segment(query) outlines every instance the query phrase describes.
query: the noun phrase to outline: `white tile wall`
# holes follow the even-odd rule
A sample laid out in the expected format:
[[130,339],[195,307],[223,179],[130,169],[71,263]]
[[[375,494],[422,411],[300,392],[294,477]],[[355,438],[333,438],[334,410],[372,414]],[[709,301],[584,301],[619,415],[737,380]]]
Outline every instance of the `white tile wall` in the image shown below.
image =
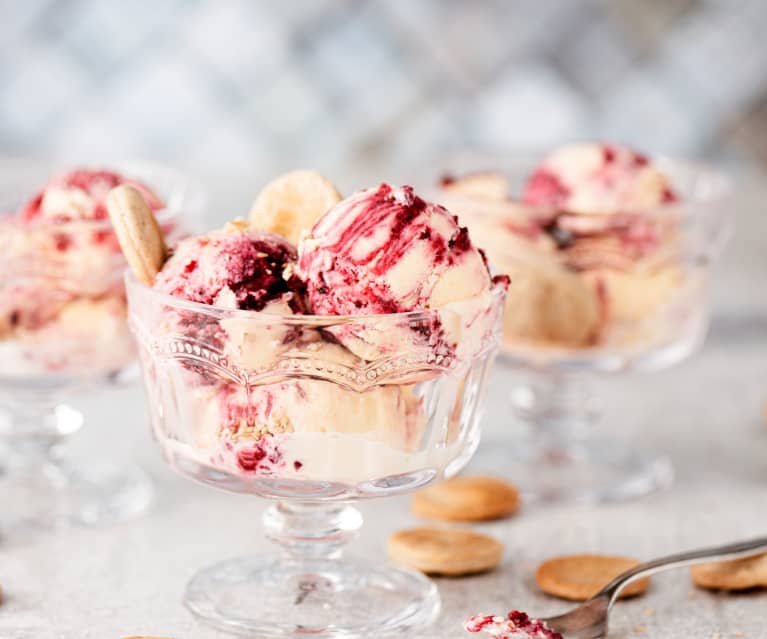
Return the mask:
[[644,2],[628,0],[407,0],[100,0],[0,0],[0,152],[47,156],[60,160],[103,160],[137,154],[172,162],[222,165],[237,163],[262,174],[290,166],[316,164],[335,171],[363,162],[391,165],[461,143],[537,147],[575,138],[614,137],[654,149],[693,154],[748,154],[750,148],[731,142],[722,132],[767,95],[767,48],[764,44],[767,4],[762,0]]

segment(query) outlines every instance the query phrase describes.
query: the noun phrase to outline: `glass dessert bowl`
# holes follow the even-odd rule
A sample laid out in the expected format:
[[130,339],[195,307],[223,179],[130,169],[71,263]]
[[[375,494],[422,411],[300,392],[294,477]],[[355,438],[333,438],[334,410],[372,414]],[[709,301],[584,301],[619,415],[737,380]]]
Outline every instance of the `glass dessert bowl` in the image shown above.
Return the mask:
[[[529,436],[504,453],[504,467],[529,499],[547,501],[615,501],[639,496],[669,485],[673,477],[671,463],[661,455],[595,439],[590,433],[600,411],[591,386],[599,374],[660,370],[684,360],[703,343],[709,322],[708,287],[713,264],[728,236],[731,224],[728,180],[707,166],[664,158],[651,160],[624,147],[609,145],[579,145],[556,152],[541,164],[529,159],[477,153],[458,154],[447,170],[460,177],[443,179],[437,200],[459,213],[478,243],[484,247],[491,263],[511,276],[501,351],[520,378],[510,394],[514,414],[531,427]],[[513,193],[523,194],[519,201],[512,200]],[[493,172],[476,172],[489,167]]]
[[[458,472],[478,446],[478,413],[483,385],[496,347],[503,302],[503,287],[496,288],[474,329],[464,332],[462,348],[447,353],[427,338],[437,325],[464,325],[479,315],[476,301],[461,302],[435,310],[375,316],[283,316],[214,307],[178,299],[144,286],[130,276],[127,283],[132,325],[139,341],[154,433],[169,463],[181,474],[221,489],[278,500],[263,516],[267,535],[285,550],[281,557],[255,557],[226,562],[199,573],[188,586],[184,601],[193,612],[215,625],[265,636],[286,636],[301,631],[322,636],[365,636],[375,632],[402,630],[431,621],[439,608],[436,589],[428,580],[411,572],[339,557],[342,548],[362,524],[358,511],[342,502],[404,493]],[[338,341],[337,336],[363,336],[367,359],[360,358]],[[393,334],[404,336],[396,349],[384,348],[371,360],[371,342]]]
[[127,179],[151,186],[158,217],[171,238],[180,237],[180,215],[198,211],[202,196],[174,171],[150,164],[119,166],[120,174],[109,171],[78,170],[56,177],[30,201],[29,194],[40,188],[35,174],[5,175],[0,188],[0,207],[7,213],[0,218],[0,440],[0,490],[5,497],[0,518],[0,532],[5,535],[67,520],[88,524],[110,523],[144,512],[152,497],[152,484],[140,468],[122,468],[101,460],[83,465],[71,463],[61,455],[61,443],[83,425],[83,415],[66,404],[80,392],[101,388],[120,379],[136,362],[135,346],[127,324],[127,307],[122,277],[125,265],[101,199],[115,182]]
[[[220,629],[263,637],[284,637],[308,634],[319,637],[363,637],[414,630],[432,622],[440,607],[435,586],[418,573],[342,556],[343,547],[362,525],[360,514],[347,502],[404,493],[458,472],[479,445],[478,417],[483,388],[498,342],[508,278],[491,275],[484,258],[452,214],[416,196],[411,187],[394,188],[384,184],[341,200],[332,184],[314,172],[295,172],[277,179],[260,194],[250,223],[240,219],[205,235],[184,240],[167,260],[151,248],[163,245],[159,231],[144,242],[145,251],[128,241],[122,243],[126,255],[155,256],[151,275],[138,266],[127,278],[129,318],[138,343],[155,436],[171,466],[185,476],[221,489],[276,500],[263,516],[267,536],[281,547],[282,554],[231,560],[199,572],[187,586],[184,602],[195,615]],[[151,228],[152,213],[129,188],[115,193],[110,211],[116,226]],[[301,237],[296,248],[287,238]],[[279,223],[282,236],[271,233]]]

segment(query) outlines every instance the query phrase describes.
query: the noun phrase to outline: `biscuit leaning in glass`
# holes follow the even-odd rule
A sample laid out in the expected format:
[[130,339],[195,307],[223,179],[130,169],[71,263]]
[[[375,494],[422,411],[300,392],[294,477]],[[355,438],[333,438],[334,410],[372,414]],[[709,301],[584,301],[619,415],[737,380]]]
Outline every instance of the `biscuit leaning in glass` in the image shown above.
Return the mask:
[[[132,229],[157,229],[138,192],[123,188],[114,193],[110,210],[132,264],[140,265],[127,280],[130,322],[138,338],[154,433],[169,463],[181,474],[223,489],[277,500],[264,514],[265,533],[286,552],[232,560],[201,571],[189,584],[183,601],[202,620],[227,630],[277,638],[303,632],[322,637],[360,635],[420,628],[433,621],[440,607],[435,586],[420,574],[342,555],[342,549],[362,525],[358,511],[344,502],[405,493],[457,472],[476,449],[483,386],[497,346],[507,277],[492,277],[482,255],[453,215],[417,196],[409,186],[397,188],[384,184],[341,200],[330,183],[314,172],[300,171],[278,178],[264,189],[255,204],[250,222],[236,221],[219,230],[181,242],[166,263],[156,249],[162,239],[134,235]],[[301,238],[296,248],[286,238]]]

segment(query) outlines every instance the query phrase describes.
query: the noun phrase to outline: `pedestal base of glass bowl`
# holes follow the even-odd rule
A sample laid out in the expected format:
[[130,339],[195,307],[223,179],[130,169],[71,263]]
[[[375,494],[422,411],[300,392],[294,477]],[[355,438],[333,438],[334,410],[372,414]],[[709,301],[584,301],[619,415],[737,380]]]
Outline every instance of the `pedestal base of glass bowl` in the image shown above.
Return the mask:
[[525,503],[599,503],[620,502],[640,497],[669,487],[673,481],[673,469],[669,458],[648,451],[634,450],[619,442],[608,441],[546,442],[530,436],[517,442],[511,450],[500,446],[486,456],[480,455],[480,462],[490,467],[503,467],[503,477],[513,483],[519,490]]
[[0,535],[5,539],[27,539],[37,531],[70,523],[92,526],[111,525],[145,513],[154,498],[153,482],[142,469],[130,465],[122,466],[101,460],[79,464],[62,455],[61,446],[66,437],[79,429],[83,422],[83,414],[65,405],[53,405],[30,398],[27,402],[12,403],[0,416],[0,492],[3,496],[3,507],[0,513]]
[[206,623],[232,633],[269,638],[302,636],[347,638],[397,635],[422,629],[434,621],[440,609],[440,601],[435,585],[418,573],[349,557],[341,558],[341,547],[357,532],[362,522],[359,512],[350,506],[334,504],[297,504],[281,502],[268,509],[264,517],[267,535],[282,546],[285,552],[280,556],[256,556],[222,562],[199,572],[188,585],[183,600],[188,609]]
[[526,380],[511,391],[510,402],[513,414],[524,423],[529,424],[528,434],[515,439],[512,447],[508,442],[486,445],[487,455],[480,454],[478,461],[486,467],[503,467],[503,476],[516,485],[527,503],[597,503],[627,501],[669,487],[673,480],[673,470],[669,458],[653,452],[634,448],[624,442],[596,439],[592,434],[592,427],[601,411],[582,372],[565,373],[548,370],[527,371]]

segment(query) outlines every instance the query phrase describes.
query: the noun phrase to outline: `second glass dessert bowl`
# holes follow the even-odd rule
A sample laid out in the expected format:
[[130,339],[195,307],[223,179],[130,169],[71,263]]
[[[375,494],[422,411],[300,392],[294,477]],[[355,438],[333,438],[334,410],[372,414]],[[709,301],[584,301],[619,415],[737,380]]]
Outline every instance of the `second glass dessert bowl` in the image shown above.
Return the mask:
[[[196,615],[216,627],[263,637],[306,635],[322,637],[371,636],[421,627],[433,621],[440,607],[436,586],[418,573],[341,555],[343,548],[363,523],[359,512],[346,502],[405,493],[456,473],[469,459],[479,442],[478,421],[484,384],[497,346],[505,288],[499,284],[482,300],[453,303],[434,310],[374,316],[287,316],[219,308],[172,297],[142,284],[130,274],[127,278],[130,321],[139,344],[154,433],[170,465],[185,476],[222,489],[277,500],[264,514],[265,533],[283,552],[226,561],[197,573],[186,589],[185,604]],[[449,349],[437,336],[442,326],[461,339]]]
[[[663,203],[637,211],[591,214],[536,208],[511,200],[511,193],[521,193],[538,163],[529,158],[468,152],[456,155],[447,168],[452,174],[469,176],[465,185],[446,182],[439,200],[458,213],[493,264],[511,275],[501,351],[517,377],[509,395],[514,413],[532,428],[529,436],[516,441],[512,450],[503,450],[503,467],[529,500],[579,502],[615,501],[643,495],[668,485],[673,478],[671,463],[662,455],[593,437],[592,428],[601,410],[591,387],[597,375],[663,369],[684,360],[703,343],[709,322],[708,292],[711,269],[732,227],[728,180],[704,165],[661,158],[650,160],[636,153],[634,163],[637,172],[651,165],[673,190]],[[543,176],[537,187],[556,190],[556,177]],[[606,163],[616,147],[603,146]],[[609,192],[608,181],[600,187]]]

